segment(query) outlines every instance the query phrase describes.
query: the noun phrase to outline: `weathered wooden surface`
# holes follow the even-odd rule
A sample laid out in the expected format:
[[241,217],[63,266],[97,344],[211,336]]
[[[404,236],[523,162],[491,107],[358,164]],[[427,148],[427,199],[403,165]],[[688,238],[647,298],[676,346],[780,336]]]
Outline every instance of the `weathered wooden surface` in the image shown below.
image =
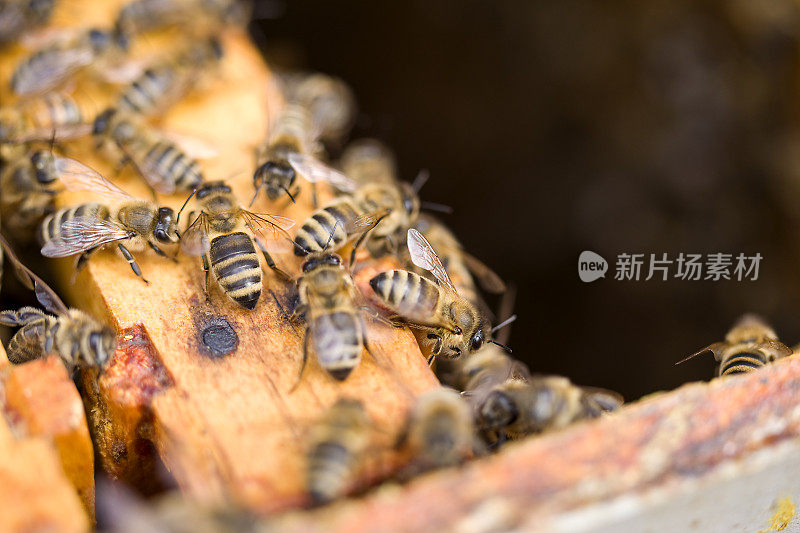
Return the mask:
[[87,508],[93,516],[94,493],[92,449],[80,399],[60,360],[54,357],[14,367],[9,364],[4,351],[0,349],[0,491],[0,531],[11,532],[48,531],[78,532],[90,529]]
[[[333,381],[311,358],[300,387],[290,394],[300,369],[302,340],[281,316],[266,289],[271,288],[285,297],[292,287],[265,273],[265,291],[255,310],[249,313],[229,301],[212,282],[209,303],[203,298],[203,275],[198,258],[181,256],[177,265],[147,252],[136,254],[149,286],[133,275],[126,262],[110,251],[96,255],[71,286],[72,259],[59,261],[59,287],[68,303],[107,318],[120,329],[120,346],[115,360],[103,375],[84,374],[89,410],[103,467],[114,475],[128,479],[146,489],[153,486],[159,458],[189,496],[205,502],[232,501],[256,510],[273,510],[304,503],[302,454],[308,425],[341,395],[363,399],[375,423],[376,448],[392,443],[414,396],[436,384],[411,333],[370,323],[368,327],[377,360],[365,353],[362,363],[343,384]],[[232,27],[222,37],[225,54],[220,71],[169,112],[160,123],[164,129],[198,138],[217,147],[218,157],[201,161],[206,179],[227,179],[246,206],[250,199],[254,148],[266,136],[268,120],[278,110],[282,100],[270,82],[271,74],[244,33]],[[72,3],[55,18],[62,24],[85,23],[108,24],[121,1]],[[211,324],[225,320],[235,330],[239,345],[233,353],[216,358],[203,343],[203,331]],[[282,200],[270,206],[264,197],[256,201],[251,210],[281,214],[302,222],[311,210],[309,191],[302,191],[296,206]],[[95,155],[89,139],[69,144],[69,155],[113,178],[113,165]],[[114,181],[133,194],[147,195],[142,180],[128,167]],[[377,454],[363,482],[397,466],[397,456]],[[79,87],[100,107],[109,100],[99,85],[87,82]],[[147,37],[138,45],[143,55],[170,41],[168,35]],[[284,268],[299,275],[299,260],[288,250],[277,258]],[[0,57],[0,84],[6,88],[10,59]],[[89,195],[70,194],[59,200],[63,204],[88,199]],[[177,210],[186,195],[160,199]],[[323,189],[322,199],[331,194]]]
[[[419,478],[401,490],[396,486],[385,487],[359,501],[346,501],[323,510],[286,515],[271,525],[277,531],[413,531],[428,530],[489,531],[519,528],[535,531],[614,531],[623,526],[630,531],[680,531],[690,527],[698,531],[755,531],[769,528],[769,519],[779,512],[778,503],[788,496],[795,504],[800,493],[800,483],[794,467],[800,462],[800,406],[800,358],[793,357],[751,374],[686,385],[675,391],[646,398],[604,419],[583,423],[557,433],[512,444],[499,455],[468,464],[457,470],[446,470]],[[797,518],[789,514],[790,527],[797,528]]]

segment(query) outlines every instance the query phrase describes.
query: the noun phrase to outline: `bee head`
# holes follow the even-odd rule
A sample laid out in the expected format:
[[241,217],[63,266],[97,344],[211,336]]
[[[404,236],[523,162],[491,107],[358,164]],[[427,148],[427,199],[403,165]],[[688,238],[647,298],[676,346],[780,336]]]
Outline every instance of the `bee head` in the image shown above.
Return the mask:
[[296,178],[295,170],[290,166],[286,164],[273,161],[268,161],[257,169],[254,175],[254,182],[265,187],[268,198],[272,200],[278,200],[292,186]]
[[88,339],[88,343],[92,353],[93,363],[101,368],[106,366],[110,360],[116,348],[116,336],[113,330],[106,326],[102,326],[101,328],[90,333]]
[[341,257],[333,253],[327,253],[309,257],[303,264],[302,269],[303,273],[307,273],[321,266],[330,266],[339,267],[342,265],[342,261]]
[[514,423],[519,416],[519,412],[515,402],[506,392],[500,390],[496,390],[491,392],[481,404],[478,410],[478,416],[481,426],[485,429],[491,430],[504,428]]
[[98,115],[95,119],[93,126],[93,134],[98,135],[103,134],[107,131],[112,118],[115,114],[117,110],[110,108],[104,111]]
[[156,240],[162,243],[169,244],[175,243],[179,240],[176,231],[176,223],[174,210],[168,207],[162,207],[158,209],[155,228],[154,229],[153,234]]
[[41,184],[52,184],[56,179],[55,158],[52,152],[48,150],[40,150],[33,153],[30,159],[35,171],[36,180]]
[[106,48],[112,40],[111,35],[107,32],[102,30],[96,29],[90,30],[88,35],[91,46],[96,50],[102,50]]
[[206,198],[213,193],[232,193],[231,188],[225,182],[221,181],[211,181],[205,183],[197,189],[196,196],[199,201]]
[[420,210],[420,201],[418,196],[412,185],[404,182],[400,183],[400,189],[402,200],[402,207],[409,219],[416,220]]

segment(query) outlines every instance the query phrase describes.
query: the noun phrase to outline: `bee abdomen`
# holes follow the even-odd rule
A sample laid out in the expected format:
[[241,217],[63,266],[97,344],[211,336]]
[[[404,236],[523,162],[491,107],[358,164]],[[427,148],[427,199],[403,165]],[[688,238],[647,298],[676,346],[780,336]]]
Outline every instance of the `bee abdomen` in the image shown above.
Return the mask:
[[308,475],[308,488],[310,496],[315,503],[324,503],[332,500],[342,494],[346,487],[350,474],[353,459],[352,454],[343,444],[329,440],[320,443],[312,450],[309,456]]
[[44,351],[44,339],[46,331],[46,319],[30,323],[24,326],[18,331],[14,335],[9,342],[7,354],[9,361],[14,364],[18,364],[32,360],[41,357]]
[[39,234],[39,239],[42,244],[52,240],[57,240],[68,234],[62,227],[65,222],[74,218],[103,219],[108,219],[110,215],[109,209],[101,204],[93,203],[88,203],[61,209],[47,217],[42,223]]
[[211,265],[214,275],[224,292],[238,304],[248,309],[253,309],[260,297],[262,286],[262,272],[256,251],[251,238],[243,232],[237,232],[216,237],[211,241],[209,253]]
[[143,167],[151,169],[156,174],[161,177],[163,182],[173,184],[177,190],[192,190],[204,180],[198,163],[172,144],[167,142],[156,142],[145,155]]
[[382,272],[371,279],[370,284],[374,292],[389,306],[397,313],[404,316],[419,316],[424,317],[432,315],[435,311],[439,300],[439,288],[435,283],[415,273],[399,269]]
[[311,320],[310,327],[314,352],[321,366],[336,379],[340,381],[345,380],[360,361],[363,343],[360,327],[355,314],[340,311],[317,316]]
[[303,225],[298,231],[295,240],[299,244],[295,248],[295,254],[299,256],[322,251],[326,249],[334,251],[341,247],[348,238],[346,227],[348,220],[356,218],[355,210],[345,205],[331,205],[314,213]]
[[121,94],[119,102],[119,107],[125,110],[145,114],[152,112],[158,105],[161,99],[165,97],[174,78],[174,72],[171,68],[165,67],[163,68],[153,68],[145,70],[143,74],[129,85]]
[[726,360],[721,366],[720,371],[720,375],[730,375],[750,372],[759,368],[766,364],[766,360],[763,354],[756,352],[741,352],[733,355]]

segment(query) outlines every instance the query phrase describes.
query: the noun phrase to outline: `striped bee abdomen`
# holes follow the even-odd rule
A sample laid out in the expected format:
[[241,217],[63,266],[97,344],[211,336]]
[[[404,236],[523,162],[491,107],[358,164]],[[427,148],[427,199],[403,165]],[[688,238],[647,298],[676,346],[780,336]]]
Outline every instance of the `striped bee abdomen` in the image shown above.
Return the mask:
[[319,314],[311,318],[308,332],[311,336],[311,344],[320,365],[336,379],[342,381],[347,378],[352,371],[358,364],[361,358],[363,343],[361,327],[356,314],[339,311],[328,313]]
[[164,99],[169,95],[171,87],[175,80],[175,70],[171,67],[166,66],[146,69],[142,75],[125,88],[120,95],[118,107],[124,110],[144,114],[148,114],[154,111],[162,104]]
[[198,162],[170,143],[162,141],[154,143],[146,153],[140,165],[148,174],[152,173],[158,183],[173,184],[176,190],[189,191],[195,188],[204,180]]
[[[11,363],[17,364],[29,361],[41,357],[44,353],[46,331],[48,327],[47,322],[51,317],[42,317],[41,319],[28,323],[15,333],[9,341],[7,353],[8,358]],[[51,320],[55,323],[57,319],[53,318]]]
[[38,237],[41,244],[54,240],[58,240],[64,236],[68,235],[67,230],[62,229],[63,223],[74,218],[101,219],[108,219],[110,215],[109,209],[101,204],[93,203],[88,203],[61,209],[45,218],[42,223]]
[[424,321],[434,315],[438,304],[440,295],[439,288],[434,282],[413,272],[398,269],[381,272],[370,280],[370,284],[373,290],[380,299],[396,313],[406,318]]
[[356,211],[348,201],[343,201],[332,204],[312,214],[298,230],[295,240],[298,245],[295,249],[295,254],[300,256],[323,251],[327,244],[327,250],[334,251],[341,247],[348,239],[347,227],[359,216]]
[[211,267],[214,275],[224,292],[237,303],[248,310],[254,308],[260,296],[262,288],[262,271],[254,245],[250,236],[242,232],[237,232],[216,237],[210,242],[209,256]]
[[720,368],[720,376],[745,373],[750,372],[766,365],[766,358],[762,353],[756,352],[740,352],[732,355],[723,362]]
[[324,503],[333,499],[343,492],[349,479],[353,461],[352,453],[343,444],[329,440],[318,443],[309,455],[308,474],[308,487],[309,493],[314,503]]

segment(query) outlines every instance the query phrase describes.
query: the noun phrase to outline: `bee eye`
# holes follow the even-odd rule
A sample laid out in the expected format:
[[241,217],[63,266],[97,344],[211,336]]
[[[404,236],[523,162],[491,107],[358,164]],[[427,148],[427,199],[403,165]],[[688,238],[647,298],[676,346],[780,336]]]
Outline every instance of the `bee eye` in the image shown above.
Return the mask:
[[480,330],[471,338],[471,348],[473,351],[479,349],[483,344],[485,340],[484,334],[482,330]]

